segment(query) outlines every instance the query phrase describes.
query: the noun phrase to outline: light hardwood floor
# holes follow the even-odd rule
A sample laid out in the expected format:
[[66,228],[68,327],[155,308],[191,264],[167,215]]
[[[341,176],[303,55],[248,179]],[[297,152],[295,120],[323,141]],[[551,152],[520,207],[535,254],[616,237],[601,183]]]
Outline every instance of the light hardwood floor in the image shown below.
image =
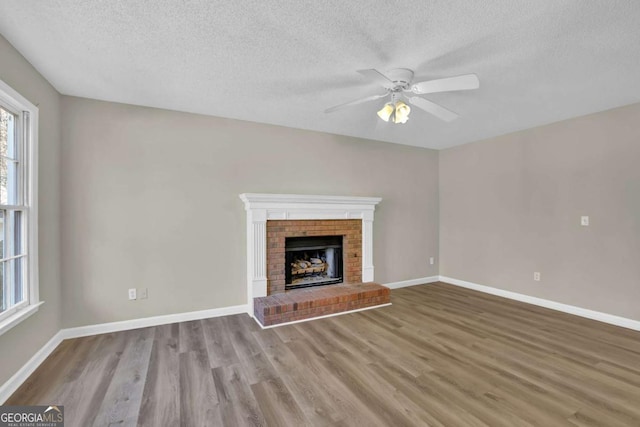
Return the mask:
[[6,404],[64,404],[66,426],[178,426],[255,425],[288,426],[318,425],[373,426],[640,426],[640,333],[440,283],[394,290],[390,307],[264,330],[245,314],[68,340],[63,343]]

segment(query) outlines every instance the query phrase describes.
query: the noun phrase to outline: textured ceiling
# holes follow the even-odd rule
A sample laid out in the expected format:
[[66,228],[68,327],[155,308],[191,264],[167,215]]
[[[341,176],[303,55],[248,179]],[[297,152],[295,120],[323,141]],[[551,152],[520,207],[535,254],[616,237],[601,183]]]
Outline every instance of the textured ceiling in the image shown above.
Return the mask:
[[[331,0],[307,1],[116,0],[104,1],[72,0],[1,0],[0,5],[0,32],[63,94],[268,123],[432,148],[443,148],[640,101],[640,1],[496,0],[425,0],[385,2]],[[460,119],[447,124],[415,108],[407,125],[396,125],[380,121],[375,114],[385,100],[376,101],[331,114],[322,113],[327,107],[380,92],[379,87],[355,72],[359,69],[374,68],[384,71],[401,67],[414,69],[417,81],[476,72],[482,82],[479,90],[436,94],[425,97],[461,114]]]

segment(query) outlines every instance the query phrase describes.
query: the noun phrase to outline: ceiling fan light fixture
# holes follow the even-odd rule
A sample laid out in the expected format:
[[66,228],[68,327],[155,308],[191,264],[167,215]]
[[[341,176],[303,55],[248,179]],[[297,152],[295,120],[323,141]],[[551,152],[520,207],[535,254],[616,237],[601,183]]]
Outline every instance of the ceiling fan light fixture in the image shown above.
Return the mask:
[[380,118],[386,122],[388,122],[390,118],[394,111],[394,107],[392,103],[386,103],[381,110],[378,111],[377,114]]
[[399,124],[397,123],[403,124],[408,121],[411,108],[406,104],[402,101],[398,101],[395,105],[394,123]]

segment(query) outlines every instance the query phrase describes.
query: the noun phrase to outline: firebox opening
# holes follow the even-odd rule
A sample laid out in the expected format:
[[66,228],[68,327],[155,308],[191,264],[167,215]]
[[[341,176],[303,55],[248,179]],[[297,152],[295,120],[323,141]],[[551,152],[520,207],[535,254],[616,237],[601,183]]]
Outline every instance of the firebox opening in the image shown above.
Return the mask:
[[285,267],[285,289],[287,290],[312,286],[329,285],[343,282],[343,236],[317,236],[312,237],[293,237],[285,239]]

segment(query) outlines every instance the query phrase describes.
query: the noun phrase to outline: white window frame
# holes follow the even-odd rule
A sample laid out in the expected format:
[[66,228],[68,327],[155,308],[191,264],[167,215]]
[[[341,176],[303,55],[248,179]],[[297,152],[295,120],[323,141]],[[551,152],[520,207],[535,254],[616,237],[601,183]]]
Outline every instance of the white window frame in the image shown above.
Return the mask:
[[26,301],[8,309],[0,314],[0,336],[4,333],[35,313],[44,302],[39,300],[38,245],[38,212],[37,208],[38,194],[38,108],[0,79],[0,104],[13,112],[18,113],[20,128],[18,134],[23,164],[23,173],[18,184],[22,186],[23,191],[24,221],[22,227],[26,227],[25,240],[27,255],[25,259],[26,265],[24,269],[24,286],[27,286],[27,292]]

